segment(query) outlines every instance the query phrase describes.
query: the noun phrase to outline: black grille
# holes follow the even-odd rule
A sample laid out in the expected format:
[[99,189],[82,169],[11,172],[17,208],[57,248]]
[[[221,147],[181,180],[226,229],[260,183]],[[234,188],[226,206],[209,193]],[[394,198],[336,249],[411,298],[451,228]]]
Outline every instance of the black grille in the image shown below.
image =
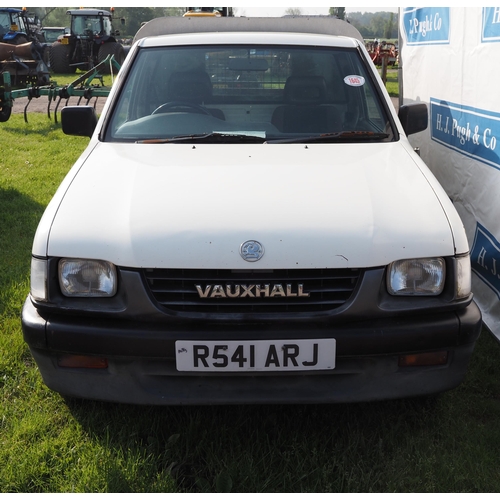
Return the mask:
[[148,287],[158,305],[178,312],[209,313],[309,313],[334,310],[344,304],[352,294],[360,275],[360,270],[342,269],[261,270],[256,271],[222,270],[211,270],[147,269],[144,273]]

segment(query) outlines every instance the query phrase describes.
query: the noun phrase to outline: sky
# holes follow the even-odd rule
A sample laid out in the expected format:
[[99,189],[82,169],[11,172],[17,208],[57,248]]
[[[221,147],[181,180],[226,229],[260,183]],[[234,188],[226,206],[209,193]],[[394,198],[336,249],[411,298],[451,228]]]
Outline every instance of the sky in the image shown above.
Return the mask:
[[[250,1],[239,0],[235,2],[229,2],[236,10],[236,15],[245,15],[251,17],[279,17],[283,15],[288,7],[287,2],[274,2],[274,5],[283,5],[280,7],[269,7],[269,0],[256,0]],[[330,7],[334,5],[334,2],[323,0],[316,0],[314,4],[318,7],[299,7],[303,15],[327,15]],[[371,12],[384,11],[397,12],[401,3],[395,3],[391,6],[387,7],[357,7],[346,5],[346,12]],[[183,6],[183,1],[159,0],[149,0],[148,6],[155,7],[176,7]],[[125,1],[122,0],[112,4],[117,7],[122,6],[130,7],[141,6],[139,2],[133,0]],[[41,5],[58,6],[67,6],[67,0],[49,0]],[[208,6],[209,2],[198,2],[202,6]],[[349,4],[345,0],[342,5]],[[34,2],[33,6],[38,6]]]
[[[245,7],[243,3],[241,7],[236,6],[236,15],[245,15],[249,17],[277,17],[282,16],[288,7],[271,7],[259,6]],[[352,7],[346,6],[346,12],[375,12],[380,11],[397,12],[399,7]],[[329,6],[319,7],[300,7],[302,15],[327,15],[330,7],[333,3],[331,1]]]

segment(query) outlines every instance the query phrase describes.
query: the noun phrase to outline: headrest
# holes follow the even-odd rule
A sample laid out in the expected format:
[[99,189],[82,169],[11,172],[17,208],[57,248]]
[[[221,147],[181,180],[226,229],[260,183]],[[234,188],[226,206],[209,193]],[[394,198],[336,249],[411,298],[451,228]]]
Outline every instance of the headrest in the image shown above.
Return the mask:
[[285,83],[284,92],[284,97],[286,102],[292,104],[320,104],[326,101],[326,84],[325,79],[321,76],[290,76]]
[[212,85],[209,75],[203,71],[186,71],[184,72],[178,72],[171,75],[168,86],[168,95],[170,100],[177,101],[189,101],[197,103],[202,103],[211,97],[212,93]]

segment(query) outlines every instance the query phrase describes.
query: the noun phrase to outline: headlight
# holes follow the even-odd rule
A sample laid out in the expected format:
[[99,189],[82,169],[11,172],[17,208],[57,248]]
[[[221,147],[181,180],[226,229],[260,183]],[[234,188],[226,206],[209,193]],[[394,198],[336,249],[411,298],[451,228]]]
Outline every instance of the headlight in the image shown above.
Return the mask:
[[426,258],[424,259],[414,259],[402,260],[394,262],[389,266],[387,277],[387,285],[389,293],[393,295],[418,296],[433,296],[438,295],[442,292],[445,282],[446,268],[444,258]]
[[47,267],[48,263],[47,260],[44,260],[33,257],[31,263],[31,272],[30,289],[30,293],[32,297],[35,301],[47,301]]
[[468,296],[471,292],[471,266],[470,257],[467,253],[467,255],[458,257],[456,259],[456,292],[457,298],[463,298]]
[[115,265],[105,261],[74,259],[61,259],[59,262],[58,272],[61,291],[65,296],[72,297],[110,297],[115,295],[117,287],[117,277]]

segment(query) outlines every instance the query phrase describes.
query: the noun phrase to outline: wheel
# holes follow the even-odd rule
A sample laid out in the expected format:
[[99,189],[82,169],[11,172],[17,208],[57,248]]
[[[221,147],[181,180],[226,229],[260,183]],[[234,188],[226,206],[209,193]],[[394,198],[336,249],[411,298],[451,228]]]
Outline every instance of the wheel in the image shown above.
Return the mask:
[[[108,42],[103,45],[99,48],[98,57],[98,62],[100,63],[105,60],[108,55],[113,55],[115,60],[121,65],[122,65],[125,59],[125,52],[123,46],[117,42]],[[101,72],[104,74],[110,74],[110,69],[108,65],[105,69],[104,67]]]
[[54,42],[50,49],[49,60],[50,58],[50,66],[52,71],[57,74],[64,74],[73,73],[77,70],[75,66],[70,66],[70,45],[64,45],[59,42]]
[[212,116],[210,112],[205,108],[203,106],[193,103],[178,101],[172,101],[163,104],[156,108],[152,113],[152,115],[161,113],[165,113],[170,112],[175,109],[181,109],[190,112],[209,115],[207,116]]
[[8,121],[11,115],[12,109],[12,107],[8,106],[2,106],[0,109],[0,122],[4,122]]

